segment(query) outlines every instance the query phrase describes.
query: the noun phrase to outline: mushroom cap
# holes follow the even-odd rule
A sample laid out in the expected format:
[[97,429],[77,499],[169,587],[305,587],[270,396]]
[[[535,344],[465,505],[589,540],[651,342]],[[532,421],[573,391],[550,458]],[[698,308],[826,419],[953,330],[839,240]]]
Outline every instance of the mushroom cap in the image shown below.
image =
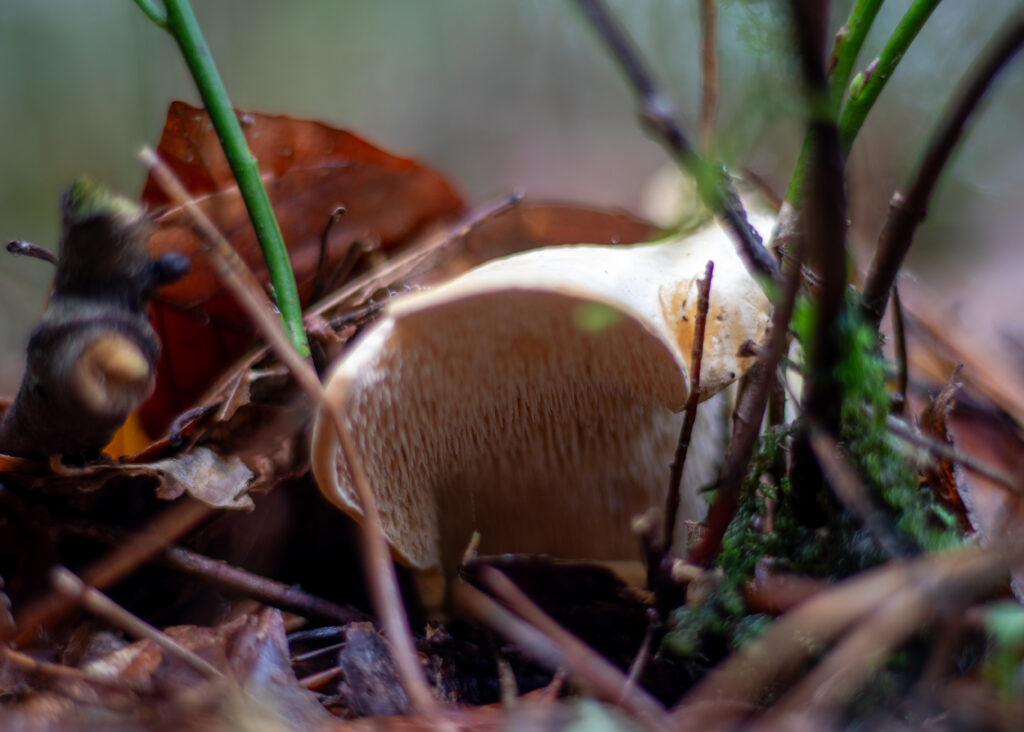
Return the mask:
[[[701,381],[701,398],[711,396],[739,376],[752,359],[737,356],[743,341],[761,339],[768,325],[769,302],[744,269],[726,235],[715,227],[682,240],[627,246],[563,246],[535,250],[487,263],[436,289],[395,298],[384,314],[337,363],[327,381],[328,400],[348,420],[378,500],[385,534],[397,559],[417,569],[453,570],[473,531],[481,533],[480,552],[491,553],[511,551],[593,559],[639,558],[638,542],[630,530],[631,518],[662,501],[689,386],[688,366],[696,304],[696,283],[710,258],[715,264]],[[322,491],[333,503],[358,519],[362,514],[329,420],[320,418],[313,431],[313,470]],[[705,506],[691,485],[682,495],[680,518],[699,519]]]

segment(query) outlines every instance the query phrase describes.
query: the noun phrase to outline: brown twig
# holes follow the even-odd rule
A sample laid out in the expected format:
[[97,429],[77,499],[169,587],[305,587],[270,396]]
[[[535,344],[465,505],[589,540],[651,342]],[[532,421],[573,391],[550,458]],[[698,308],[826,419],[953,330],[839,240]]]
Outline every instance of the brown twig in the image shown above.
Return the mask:
[[899,400],[895,405],[895,415],[901,415],[905,412],[908,395],[909,374],[907,342],[906,337],[903,306],[899,296],[898,288],[894,285],[892,289],[893,293],[893,306],[892,310],[894,343],[894,350],[897,366],[897,388],[899,395]]
[[472,210],[451,226],[439,231],[433,231],[403,254],[392,259],[380,269],[363,275],[306,310],[305,317],[307,321],[323,317],[325,313],[340,304],[351,301],[351,305],[361,305],[375,292],[392,283],[413,273],[429,259],[466,235],[480,223],[514,207],[523,199],[522,194],[515,192]]
[[702,97],[700,123],[700,140],[702,148],[708,149],[713,140],[717,108],[718,92],[717,57],[717,0],[700,0],[702,80]]
[[[739,506],[743,482],[753,455],[774,377],[788,342],[788,330],[800,284],[802,265],[798,251],[785,261],[785,285],[774,308],[768,341],[748,375],[748,384],[742,394],[734,415],[733,431],[719,478],[716,496],[706,519],[707,530],[699,544],[690,551],[687,562],[693,564],[707,566],[718,553],[723,538]],[[798,241],[798,250],[803,250]]]
[[280,582],[250,572],[221,560],[211,558],[180,547],[172,546],[163,551],[155,559],[169,567],[193,574],[219,586],[258,600],[269,605],[302,615],[341,624],[365,620],[363,613],[342,606]]
[[966,124],[1000,71],[1024,44],[1024,11],[1019,10],[1003,23],[1001,32],[988,46],[962,82],[933,133],[919,164],[909,177],[903,192],[897,190],[890,202],[890,211],[880,236],[863,290],[863,306],[868,319],[877,325],[883,316],[895,278],[912,243],[916,228],[925,217],[928,205],[941,173],[964,132]]
[[[808,261],[821,280],[816,292],[813,342],[807,345],[809,370],[805,376],[802,403],[807,415],[829,433],[838,433],[841,397],[835,366],[841,355],[836,325],[845,305],[846,281],[844,166],[836,123],[828,109],[828,90],[825,66],[826,26],[826,5],[814,0],[791,0],[793,23],[803,71],[808,118],[810,157],[802,221]],[[821,487],[821,475],[805,433],[801,431],[794,440],[791,475],[793,508],[799,522],[808,527],[818,526],[823,519],[817,495]]]
[[40,660],[0,644],[0,659],[25,674],[37,674],[57,680],[78,681],[116,691],[145,695],[154,695],[154,689],[149,686],[133,682],[129,680],[86,669]]
[[[886,428],[895,436],[909,443],[923,448],[933,456],[947,458],[959,463],[966,469],[985,477],[1015,493],[1024,492],[1024,484],[1018,479],[946,444],[934,440],[917,432],[900,418],[893,415],[886,415]],[[790,362],[785,362],[785,366],[800,373],[800,369]],[[793,394],[787,381],[783,380],[794,402],[799,403]],[[865,413],[871,415],[871,411],[865,407]]]
[[830,584],[825,580],[803,575],[772,572],[770,560],[763,558],[756,563],[753,577],[742,585],[743,598],[749,611],[774,615],[780,615],[791,610],[802,603],[819,594],[830,589]]
[[657,611],[652,608],[647,609],[647,625],[641,645],[629,667],[624,687],[619,697],[620,701],[638,684],[641,677],[651,656],[651,649],[656,629],[659,623],[659,617]]
[[776,281],[780,279],[779,267],[748,220],[737,193],[724,171],[702,159],[696,152],[676,117],[670,99],[657,84],[622,27],[609,11],[602,0],[576,0],[577,4],[598,33],[625,75],[637,98],[640,120],[662,144],[681,167],[697,181],[698,192],[707,208],[722,220],[735,239],[737,250],[751,274],[758,280]]
[[766,693],[781,690],[806,663],[861,619],[871,614],[896,594],[906,590],[917,593],[926,593],[930,600],[932,612],[957,612],[957,607],[969,602],[978,593],[995,588],[1004,580],[1007,567],[1016,565],[1024,555],[1024,545],[1017,539],[986,549],[971,544],[950,552],[930,554],[908,562],[892,562],[846,580],[812,597],[781,618],[756,640],[722,662],[685,696],[682,705],[705,702],[755,702]]
[[[251,572],[223,561],[177,546],[169,546],[156,555],[153,560],[173,569],[191,574],[223,588],[257,600],[268,605],[309,617],[314,617],[342,625],[367,619],[362,613],[336,604],[302,590]],[[75,522],[61,522],[55,526],[99,541],[119,543],[131,534],[109,527],[98,527]]]
[[670,477],[666,500],[662,538],[662,552],[670,552],[674,539],[674,533],[680,498],[682,476],[695,422],[700,394],[700,378],[707,318],[709,310],[709,298],[714,266],[713,261],[708,261],[704,277],[698,280],[696,311],[690,358],[690,391],[685,408],[685,415],[670,471]]
[[[338,203],[331,211],[321,233],[319,247],[315,278],[311,290],[310,301],[316,301],[322,296],[328,279],[326,271],[329,251],[329,235],[334,226],[346,214],[346,208]],[[347,260],[351,257],[354,259],[360,247],[360,241],[351,243],[342,260]]]
[[10,240],[6,246],[7,251],[13,254],[25,256],[42,260],[54,265],[58,264],[58,256],[46,248],[27,241],[19,240]]
[[874,505],[869,494],[853,468],[843,456],[837,442],[821,428],[812,424],[809,428],[810,443],[815,456],[835,494],[844,508],[859,519],[885,553],[894,558],[908,557],[914,553],[913,548],[907,545],[907,541],[893,529],[883,513]]
[[[103,589],[115,584],[178,538],[196,526],[210,515],[211,509],[203,504],[188,498],[180,500],[152,520],[148,526],[133,535],[128,541],[87,567],[80,575],[89,586]],[[17,646],[30,643],[39,627],[47,627],[58,621],[74,608],[74,603],[57,594],[52,594],[28,606],[17,618],[17,635],[14,642]]]
[[985,477],[1015,493],[1021,493],[1024,489],[1021,480],[988,465],[948,445],[936,441],[914,431],[915,430],[897,417],[889,415],[886,419],[886,427],[893,434],[903,440],[923,448],[936,457],[948,458],[961,465],[966,469]]
[[440,723],[436,702],[427,684],[403,606],[397,578],[383,531],[374,493],[347,425],[337,410],[331,409],[313,366],[294,349],[272,305],[255,277],[201,209],[194,202],[171,172],[150,149],[145,148],[140,155],[171,199],[188,210],[198,225],[209,245],[210,259],[222,282],[236,298],[278,357],[290,370],[296,382],[329,417],[332,423],[363,512],[362,532],[366,577],[373,606],[386,633],[399,675],[409,699],[419,712]]
[[[1021,561],[1023,546],[1019,540],[1014,543],[1005,543],[979,555],[971,549],[952,554],[936,555],[906,566],[906,583],[866,616],[866,620],[854,629],[765,716],[767,725],[797,711],[830,714],[838,713],[871,678],[893,652],[939,617],[956,617],[980,595],[991,592],[1006,582],[1009,569]],[[930,566],[925,563],[929,558],[935,563]]]
[[118,605],[96,589],[88,586],[77,576],[65,568],[57,567],[51,572],[51,581],[54,589],[74,603],[79,603],[91,612],[113,626],[120,628],[133,637],[150,640],[162,649],[165,653],[178,659],[209,680],[224,680],[224,674],[205,660],[153,626],[147,623]]
[[305,688],[311,690],[317,690],[324,687],[327,684],[343,675],[344,671],[340,666],[335,666],[299,679],[299,684]]
[[463,581],[455,586],[460,602],[481,620],[520,646],[525,652],[554,670],[564,666],[574,678],[593,688],[600,697],[623,708],[650,730],[669,730],[669,721],[662,706],[641,688],[627,685],[626,675],[558,624],[539,608],[502,573],[490,567],[482,567],[478,575],[481,581],[517,614],[510,612],[486,595]]

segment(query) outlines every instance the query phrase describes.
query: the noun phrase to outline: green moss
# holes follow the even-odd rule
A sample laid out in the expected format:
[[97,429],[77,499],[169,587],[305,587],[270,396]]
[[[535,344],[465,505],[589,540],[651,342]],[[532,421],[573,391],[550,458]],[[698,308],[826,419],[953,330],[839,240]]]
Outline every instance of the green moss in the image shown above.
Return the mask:
[[[819,496],[827,518],[822,526],[801,526],[794,511],[788,478],[770,474],[795,427],[791,425],[765,430],[743,486],[740,507],[725,535],[716,566],[721,569],[721,579],[712,592],[703,592],[670,615],[663,649],[675,655],[690,659],[711,658],[741,645],[770,624],[770,618],[748,613],[740,588],[752,577],[758,559],[771,556],[777,569],[836,580],[884,562],[888,558],[856,518],[847,513],[827,490]],[[913,462],[889,433],[884,422],[891,406],[885,383],[885,364],[878,351],[877,334],[859,317],[859,309],[850,302],[837,323],[841,357],[834,374],[841,389],[840,440],[843,451],[888,522],[917,550],[930,551],[949,547],[960,541],[954,518],[937,504],[929,488],[920,486]],[[814,326],[814,306],[806,300],[799,303],[792,324],[806,352]],[[770,514],[772,531],[764,530]]]
[[1024,678],[1021,664],[1024,657],[1024,608],[1014,602],[1003,602],[990,606],[985,615],[985,625],[988,638],[988,647],[981,669],[983,678],[1006,696],[1017,696],[1024,687]]
[[[890,396],[885,384],[885,363],[879,353],[876,331],[861,318],[855,292],[851,291],[851,300],[836,324],[842,357],[836,365],[834,374],[842,390],[840,439],[846,455],[871,494],[873,500],[888,516],[891,522],[910,544],[922,550],[929,551],[950,547],[959,541],[954,518],[937,503],[930,488],[920,485],[908,455],[886,428],[885,420],[890,410]],[[813,309],[807,301],[802,301],[794,318],[794,325],[801,343],[809,343],[813,325]],[[874,562],[864,557],[868,566]]]
[[75,217],[83,219],[94,215],[107,213],[131,219],[138,217],[141,213],[140,207],[129,199],[116,195],[102,185],[87,176],[79,176],[65,194],[65,202],[68,212]]

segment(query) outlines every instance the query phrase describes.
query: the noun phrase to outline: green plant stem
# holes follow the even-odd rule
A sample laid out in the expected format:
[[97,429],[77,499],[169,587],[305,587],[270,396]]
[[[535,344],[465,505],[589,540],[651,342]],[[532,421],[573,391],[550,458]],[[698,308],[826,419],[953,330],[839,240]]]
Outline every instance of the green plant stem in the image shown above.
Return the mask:
[[166,29],[167,23],[167,19],[166,14],[162,8],[157,4],[155,0],[135,0],[136,4],[148,18],[160,27]]
[[875,62],[873,71],[860,92],[855,96],[851,96],[842,110],[838,125],[841,145],[844,157],[848,154],[862,125],[874,103],[911,44],[941,0],[914,0],[886,43]]
[[[285,244],[265,188],[260,177],[257,161],[251,153],[222,81],[188,0],[164,0],[166,15],[165,27],[178,44],[216,131],[249,213],[269,271],[274,297],[292,344],[305,359],[310,353],[303,325],[302,312],[297,287]],[[147,15],[153,19],[151,0],[135,0]]]
[[[842,103],[843,95],[847,87],[854,64],[874,20],[881,7],[884,0],[858,0],[852,9],[843,26],[837,34],[832,54],[832,65],[828,82],[828,113],[831,121],[838,118]],[[798,207],[802,202],[801,186],[806,177],[810,158],[810,136],[806,135],[786,192],[786,200]]]

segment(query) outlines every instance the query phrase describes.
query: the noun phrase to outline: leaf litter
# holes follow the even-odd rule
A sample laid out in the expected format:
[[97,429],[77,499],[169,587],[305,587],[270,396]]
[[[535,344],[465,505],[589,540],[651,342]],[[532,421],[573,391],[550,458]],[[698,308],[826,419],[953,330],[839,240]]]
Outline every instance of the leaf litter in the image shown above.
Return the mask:
[[[678,659],[648,646],[656,597],[627,584],[606,566],[533,557],[467,558],[459,587],[478,622],[458,617],[430,624],[418,639],[419,660],[434,695],[448,705],[431,715],[414,712],[386,637],[365,620],[322,626],[311,608],[294,615],[273,608],[296,577],[325,596],[303,599],[365,606],[351,528],[339,515],[326,518],[308,478],[302,418],[312,407],[295,389],[201,258],[193,274],[158,297],[152,318],[165,343],[156,392],[138,434],[113,460],[46,461],[4,456],[3,604],[13,606],[15,623],[0,617],[5,639],[20,631],[17,646],[6,646],[0,669],[0,723],[11,729],[436,729],[550,728],[721,727],[749,722],[765,725],[838,725],[851,710],[869,722],[910,725],[941,713],[961,724],[1005,724],[1018,706],[972,676],[953,671],[984,652],[987,602],[1007,596],[1008,570],[1020,563],[1024,548],[1007,526],[1020,514],[1018,494],[947,457],[924,459],[922,481],[940,494],[962,530],[974,526],[981,544],[890,563],[833,583],[780,568],[765,557],[746,592],[748,605],[780,619],[749,641]],[[523,201],[469,210],[440,174],[319,123],[240,112],[290,245],[304,296],[317,289],[316,268],[341,264],[356,243],[369,242],[364,256],[307,315],[324,341],[324,363],[370,321],[394,292],[448,279],[482,261],[547,244],[643,242],[656,238],[656,227],[628,214],[565,203]],[[964,369],[965,388],[954,396],[952,363],[978,351],[962,331],[937,328],[911,305],[912,401],[923,437],[1010,475],[1019,475],[1022,455],[1016,379],[1008,370]],[[159,151],[199,205],[265,282],[248,221],[204,111],[174,103]],[[114,599],[218,672],[206,678],[151,639],[129,642],[130,628],[104,616],[99,624],[61,604],[36,575],[52,562],[70,564],[92,586],[113,588]],[[178,605],[165,600],[182,592],[181,578],[144,562],[180,550],[202,559],[189,544],[232,559],[241,577],[230,589],[205,568],[195,571],[204,590]],[[202,238],[185,212],[173,206],[158,216],[152,252],[199,253]],[[771,524],[779,488],[762,472],[754,531]],[[672,571],[689,602],[698,605],[701,569],[676,562]],[[105,523],[129,542],[111,553],[87,535]],[[188,493],[200,507],[173,520],[160,509]],[[246,566],[282,581],[277,593],[260,592]],[[150,178],[142,201],[158,209],[171,203]],[[874,688],[879,681],[916,681],[902,697]],[[941,645],[945,630],[968,638],[964,645]],[[133,540],[129,531],[146,523],[155,530]],[[922,628],[933,628],[939,640],[923,645]],[[881,701],[856,711],[858,694]],[[578,696],[562,697],[567,673]],[[219,342],[206,351],[203,327]],[[328,227],[339,202],[346,211]],[[708,574],[704,587],[724,586]]]

